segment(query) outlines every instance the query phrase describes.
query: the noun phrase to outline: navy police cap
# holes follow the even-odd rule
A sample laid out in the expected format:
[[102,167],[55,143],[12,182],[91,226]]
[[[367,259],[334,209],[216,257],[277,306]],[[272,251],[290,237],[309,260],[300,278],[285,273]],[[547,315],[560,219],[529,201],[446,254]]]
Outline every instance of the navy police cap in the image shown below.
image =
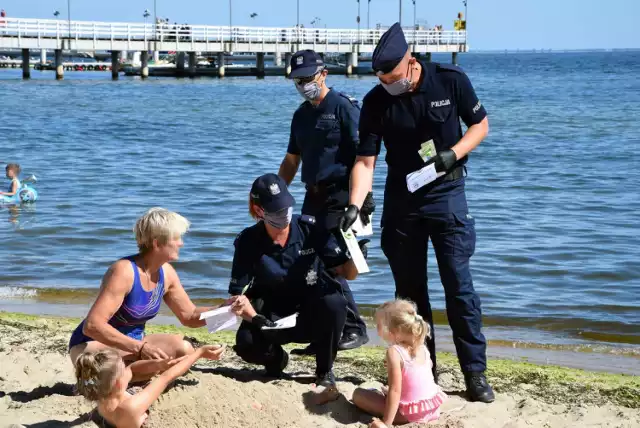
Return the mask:
[[321,56],[313,50],[302,50],[295,53],[291,58],[290,64],[291,68],[290,78],[310,77],[314,75],[324,67],[324,62]]
[[398,65],[405,55],[408,50],[408,45],[400,24],[397,22],[385,32],[380,39],[372,55],[372,68],[376,73],[385,74],[390,72]]
[[289,192],[286,182],[276,174],[270,173],[258,177],[254,182],[251,189],[251,198],[262,207],[265,212],[274,213],[284,209],[290,208],[294,205],[295,201],[293,197]]

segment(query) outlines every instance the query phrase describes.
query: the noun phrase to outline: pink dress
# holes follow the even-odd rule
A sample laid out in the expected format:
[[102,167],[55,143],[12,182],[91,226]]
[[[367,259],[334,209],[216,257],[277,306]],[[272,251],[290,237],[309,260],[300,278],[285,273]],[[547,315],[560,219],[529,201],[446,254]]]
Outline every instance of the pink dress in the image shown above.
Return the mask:
[[435,382],[433,376],[431,368],[432,363],[427,348],[423,345],[418,351],[416,356],[423,352],[425,357],[425,362],[419,364],[415,358],[411,358],[407,350],[398,345],[392,346],[399,354],[402,360],[402,385],[399,408],[399,412],[410,422],[427,422],[438,419],[440,415],[440,405],[446,400],[447,396]]

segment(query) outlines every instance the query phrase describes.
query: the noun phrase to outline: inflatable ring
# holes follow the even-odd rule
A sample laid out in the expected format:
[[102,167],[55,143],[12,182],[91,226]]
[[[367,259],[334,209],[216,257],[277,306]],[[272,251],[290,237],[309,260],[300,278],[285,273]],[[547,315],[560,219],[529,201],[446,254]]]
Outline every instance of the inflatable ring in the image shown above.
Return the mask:
[[5,204],[14,204],[31,203],[35,202],[38,198],[38,192],[33,188],[27,185],[23,184],[16,194],[12,196],[0,196],[0,203]]

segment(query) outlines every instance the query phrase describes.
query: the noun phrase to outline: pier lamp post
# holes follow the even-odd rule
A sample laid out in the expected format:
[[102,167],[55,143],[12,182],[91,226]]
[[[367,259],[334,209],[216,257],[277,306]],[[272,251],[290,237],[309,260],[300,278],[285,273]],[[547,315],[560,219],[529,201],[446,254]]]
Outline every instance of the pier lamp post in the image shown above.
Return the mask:
[[357,40],[359,44],[360,42],[360,0],[357,0],[358,8],[357,21],[358,29]]
[[153,6],[154,22],[154,40],[157,40],[157,27],[158,23],[157,12],[157,0],[154,0]]
[[370,6],[371,0],[368,0],[367,11],[367,29],[370,29]]
[[69,39],[71,39],[71,0],[67,0],[68,6],[68,23]]
[[466,38],[467,32],[468,21],[467,6],[467,0],[463,0],[463,4],[465,8],[464,18],[465,24],[465,42],[466,44],[467,36]]
[[413,4],[413,26],[414,40],[414,44],[418,43],[417,42],[417,33],[416,14],[416,0],[412,0]]
[[399,0],[399,22],[400,28],[402,25],[402,0]]
[[297,23],[296,27],[297,39],[297,43],[300,43],[300,0],[297,0]]

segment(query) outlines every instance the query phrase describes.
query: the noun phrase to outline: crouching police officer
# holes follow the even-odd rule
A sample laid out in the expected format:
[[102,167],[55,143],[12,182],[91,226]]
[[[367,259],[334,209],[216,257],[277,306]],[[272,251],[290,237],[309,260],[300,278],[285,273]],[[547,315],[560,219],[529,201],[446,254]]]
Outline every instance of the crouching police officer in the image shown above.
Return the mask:
[[[375,160],[384,139],[388,169],[384,198],[381,245],[393,273],[397,296],[415,301],[421,315],[433,326],[432,315],[427,286],[427,246],[430,238],[434,248],[446,299],[447,314],[461,367],[464,373],[469,398],[474,401],[490,402],[494,400],[494,394],[485,377],[486,361],[486,340],[481,330],[482,324],[480,300],[474,289],[469,267],[470,257],[474,254],[476,235],[473,217],[468,213],[464,174],[467,156],[488,134],[488,121],[486,111],[478,99],[468,78],[458,67],[418,61],[411,56],[401,27],[396,23],[381,38],[373,54],[372,65],[381,82],[364,97],[359,129],[361,140],[351,178],[350,205],[341,222],[341,227],[346,230],[354,221],[371,185]],[[427,343],[432,358],[435,375],[435,342],[431,338]],[[463,136],[460,117],[469,128]]]
[[[306,193],[301,214],[314,216],[318,226],[335,232],[337,238],[342,239],[338,231],[338,222],[349,203],[349,177],[355,160],[358,141],[358,124],[360,111],[357,100],[328,87],[326,83],[328,72],[322,58],[312,50],[303,50],[294,54],[291,59],[291,74],[297,90],[305,100],[295,112],[291,124],[291,133],[286,155],[280,166],[279,175],[290,185],[302,161],[301,181],[306,185]],[[344,331],[339,346],[339,350],[354,349],[368,342],[366,325],[360,316],[350,289],[345,284],[344,293],[348,303],[348,313]],[[361,216],[366,225],[369,220],[369,216],[375,208],[372,193],[368,192],[365,205],[361,211]],[[294,354],[314,354],[315,343],[303,350],[294,350]]]
[[[316,343],[316,383],[328,389],[336,388],[332,369],[347,311],[342,291],[347,284],[345,279],[355,279],[357,271],[348,251],[325,229],[316,227],[314,217],[292,215],[294,202],[284,180],[275,174],[266,174],[255,180],[251,189],[249,202],[250,214],[259,221],[239,234],[236,240],[229,292],[234,296],[232,310],[244,319],[237,333],[234,349],[241,358],[250,363],[264,365],[269,375],[278,376],[288,364],[288,355],[281,345],[289,343]],[[296,327],[287,329],[263,330],[262,326],[273,326],[272,322],[298,312]]]

